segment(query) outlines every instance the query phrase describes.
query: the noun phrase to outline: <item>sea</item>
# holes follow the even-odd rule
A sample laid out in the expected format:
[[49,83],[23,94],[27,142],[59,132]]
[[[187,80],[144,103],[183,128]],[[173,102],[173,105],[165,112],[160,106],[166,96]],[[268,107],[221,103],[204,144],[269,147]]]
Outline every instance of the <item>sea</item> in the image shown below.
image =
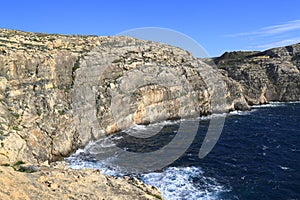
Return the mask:
[[160,123],[164,127],[160,137],[153,137],[153,141],[143,144],[140,139],[138,145],[132,145],[131,137],[127,137],[128,131],[137,131],[150,132],[156,125],[136,125],[129,129],[91,143],[84,149],[80,149],[65,160],[75,169],[88,168],[101,169],[103,173],[118,177],[127,176],[135,177],[148,184],[156,186],[162,193],[164,198],[168,200],[239,200],[249,199],[291,200],[300,199],[300,102],[284,103],[274,102],[269,104],[252,107],[250,111],[236,111],[226,114],[226,118],[220,138],[210,153],[202,159],[198,158],[199,150],[206,134],[211,117],[198,117],[199,126],[197,134],[189,148],[173,163],[158,170],[140,173],[133,173],[129,170],[111,164],[111,160],[118,159],[117,155],[101,159],[95,158],[89,149],[96,149],[100,152],[107,152],[112,147],[117,145],[125,150],[140,151],[144,149],[148,151],[155,150],[169,142],[175,137],[180,121],[168,121]]

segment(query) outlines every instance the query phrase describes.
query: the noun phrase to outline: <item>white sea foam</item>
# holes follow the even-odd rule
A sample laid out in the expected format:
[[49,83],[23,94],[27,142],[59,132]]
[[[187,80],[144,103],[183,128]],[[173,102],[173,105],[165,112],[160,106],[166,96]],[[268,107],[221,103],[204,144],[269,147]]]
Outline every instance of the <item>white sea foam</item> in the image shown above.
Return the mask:
[[[205,176],[203,171],[198,167],[170,167],[161,172],[156,172],[143,174],[138,177],[147,184],[153,185],[159,188],[163,195],[166,200],[177,200],[181,199],[192,200],[207,200],[218,199],[222,192],[230,191],[223,186],[214,178]],[[88,168],[95,169],[101,169],[102,174],[105,174],[117,177],[121,177],[127,174],[126,170],[118,168],[118,166],[111,166],[110,163],[116,157],[111,157],[101,161],[81,159],[79,154],[84,152],[81,149],[66,160],[69,162],[71,168],[76,169]]]
[[276,104],[270,104],[272,103],[268,104],[256,105],[251,106],[251,108],[261,108],[276,107],[283,106],[283,104],[278,104],[280,103]]
[[258,105],[254,105],[250,107],[253,108],[262,108],[269,107],[273,107],[286,106],[284,105],[289,104],[300,103],[300,101],[295,101],[293,102],[271,102],[267,104]]
[[292,150],[290,151],[296,152],[300,152],[300,150],[298,149],[293,148],[289,150]]
[[264,150],[264,151],[268,149],[269,149],[269,147],[264,145],[262,146],[262,150]]
[[228,113],[229,116],[234,115],[249,115],[253,112],[256,112],[258,110],[256,109],[252,109],[250,110],[244,111],[240,111],[238,110],[232,111]]
[[[204,200],[217,199],[220,194],[227,191],[224,186],[220,185],[214,178],[209,177],[205,177],[203,172],[200,168],[196,167],[179,167],[181,168],[173,167],[168,167],[165,171],[158,173],[159,172],[144,174],[141,179],[146,183],[158,187],[162,193],[165,199],[170,200],[180,200],[184,199],[191,200]],[[198,180],[192,180],[196,178]]]
[[105,174],[113,176],[120,177],[125,175],[122,171],[118,166],[113,166],[113,167],[110,165],[111,161],[115,159],[115,157],[113,156],[101,161],[90,159],[92,160],[81,159],[79,155],[76,155],[74,154],[70,157],[66,158],[66,160],[69,164],[70,168],[75,169],[82,169],[86,168],[91,169],[101,169],[101,171],[104,175]]
[[108,148],[112,147],[116,145],[115,141],[117,141],[123,138],[123,136],[117,136],[111,135],[109,136],[103,137],[97,140],[98,141],[93,141],[89,142],[87,146],[85,147],[83,151],[90,150],[91,148],[96,146],[100,148]]
[[153,136],[160,132],[160,131],[164,126],[164,124],[162,123],[158,124],[150,125],[135,125],[123,131],[121,132],[123,132],[134,137],[139,138],[148,138]]
[[207,116],[203,116],[196,118],[199,120],[209,120],[215,118],[226,117],[228,113],[223,113],[219,114],[212,114]]
[[239,111],[240,110],[231,111],[228,113],[217,114],[213,114],[206,116],[202,116],[197,119],[204,120],[208,120],[213,118],[224,117],[235,115],[249,115],[253,112],[257,111],[257,109],[251,109],[253,110]]
[[287,167],[279,165],[279,167],[283,170],[287,170],[291,168]]
[[84,149],[81,148],[77,150],[76,151],[73,155],[74,156],[80,155],[79,154],[84,152]]

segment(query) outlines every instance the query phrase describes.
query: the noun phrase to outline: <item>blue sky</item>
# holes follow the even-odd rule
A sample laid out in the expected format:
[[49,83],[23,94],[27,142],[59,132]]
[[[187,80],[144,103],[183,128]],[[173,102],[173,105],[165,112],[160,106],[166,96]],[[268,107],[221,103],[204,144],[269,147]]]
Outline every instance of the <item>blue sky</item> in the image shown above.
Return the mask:
[[114,35],[130,29],[145,27],[159,27],[171,29],[178,31],[191,37],[204,47],[210,56],[217,56],[226,51],[241,50],[261,50],[273,47],[287,45],[293,43],[300,42],[300,1],[292,0],[279,1],[273,0],[254,0],[248,1],[236,0],[228,1],[224,0],[188,1],[171,0],[135,1],[136,0],[128,1],[94,1],[90,0],[82,1],[59,1],[55,0],[49,1],[31,1],[33,0],[21,1],[1,1],[0,22],[0,27],[14,29],[37,32],[72,34],[105,35]]

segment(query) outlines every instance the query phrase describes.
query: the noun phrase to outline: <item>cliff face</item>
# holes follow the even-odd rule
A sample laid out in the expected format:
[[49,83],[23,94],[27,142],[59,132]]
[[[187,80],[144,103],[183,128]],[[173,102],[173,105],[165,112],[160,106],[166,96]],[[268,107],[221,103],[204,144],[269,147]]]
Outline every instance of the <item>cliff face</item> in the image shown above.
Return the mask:
[[214,60],[222,73],[230,79],[232,79],[237,82],[241,87],[241,92],[249,105],[266,103],[272,101],[299,101],[300,97],[300,76],[299,72],[300,66],[300,44],[296,44],[290,46],[272,49],[262,52],[240,52],[226,53],[219,58],[215,58]]
[[123,37],[93,37],[50,35],[27,33],[2,29],[1,34],[0,66],[1,74],[1,128],[0,163],[10,163],[23,160],[33,163],[40,163],[46,161],[53,161],[66,156],[74,150],[103,135],[130,127],[133,123],[144,124],[155,122],[160,120],[177,118],[210,113],[210,94],[207,86],[199,74],[207,69],[214,70],[209,66],[194,58],[186,51],[166,45]]
[[[85,119],[78,112],[73,113],[72,109],[74,92],[74,85],[80,89],[81,78],[75,83],[76,70],[80,67],[80,60],[86,56],[93,48],[110,39],[106,37],[92,37],[36,34],[0,29],[0,168],[1,178],[0,199],[80,199],[84,198],[93,199],[105,198],[114,199],[162,199],[161,194],[155,187],[148,186],[135,179],[126,178],[118,179],[100,174],[100,170],[73,170],[64,165],[49,166],[47,161],[52,161],[60,159],[79,147],[85,145],[90,139],[91,133],[82,134],[79,126],[81,119]],[[31,166],[23,166],[21,161],[40,166],[39,168]],[[35,173],[22,173],[31,171]]]
[[[299,44],[287,47],[273,49],[263,52],[242,52],[228,53],[219,58],[209,59],[196,59],[190,53],[178,48],[153,42],[124,37],[107,37],[52,35],[29,33],[0,29],[0,163],[11,163],[22,160],[32,163],[41,163],[45,161],[53,161],[66,156],[74,150],[103,135],[130,127],[133,123],[140,124],[152,123],[161,120],[209,114],[214,112],[238,109],[249,109],[249,105],[264,103],[271,101],[292,101],[300,99],[299,88],[300,79],[299,70]],[[212,108],[212,98],[217,94],[227,100],[218,104],[217,109]],[[218,68],[205,64],[212,61],[216,62]],[[217,71],[222,72],[219,77]]]
[[[73,74],[79,58],[95,46],[101,43],[102,37],[76,37],[40,34],[27,33],[9,30],[0,30],[0,96],[1,100],[0,105],[0,135],[1,139],[0,156],[0,163],[7,163],[14,162],[18,160],[24,160],[34,163],[41,161],[54,159],[54,157],[67,155],[77,145],[76,130],[73,124],[72,114],[67,111],[71,109],[71,91],[73,84]],[[62,149],[63,146],[67,147]]]
[[[98,174],[98,171],[88,170],[72,170],[66,167],[48,166],[45,161],[55,161],[67,156],[73,151],[100,137],[129,127],[133,124],[147,124],[162,120],[203,115],[231,110],[239,110],[250,109],[249,105],[265,103],[272,101],[300,101],[300,44],[258,52],[236,52],[226,53],[219,58],[207,59],[196,59],[190,53],[178,48],[153,42],[124,37],[75,36],[39,34],[0,29],[0,165],[13,166],[9,167],[0,166],[1,181],[0,197],[4,199],[67,198],[94,198],[95,192],[97,197],[126,198],[161,199],[161,194],[153,187],[149,187],[137,181],[126,178],[116,179]],[[37,173],[27,174],[16,172],[12,169],[17,167],[18,160],[41,166]],[[35,169],[30,166],[20,166],[22,170]],[[21,187],[25,182],[26,188]]]

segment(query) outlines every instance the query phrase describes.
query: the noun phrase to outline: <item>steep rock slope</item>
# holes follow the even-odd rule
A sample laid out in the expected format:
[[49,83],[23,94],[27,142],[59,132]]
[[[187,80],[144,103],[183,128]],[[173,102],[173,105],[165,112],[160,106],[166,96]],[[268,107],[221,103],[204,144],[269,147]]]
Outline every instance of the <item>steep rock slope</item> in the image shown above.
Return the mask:
[[[205,115],[217,112],[250,109],[249,105],[265,103],[272,101],[293,101],[300,100],[300,44],[258,52],[236,52],[226,53],[219,58],[207,59],[198,59],[182,49],[162,44],[125,37],[110,37],[42,34],[0,29],[0,164],[8,167],[0,167],[1,181],[0,199],[33,199],[42,197],[49,198],[92,198],[95,190],[99,190],[96,198],[104,197],[111,194],[110,199],[133,197],[144,199],[160,199],[160,193],[155,189],[128,178],[115,180],[92,170],[72,170],[67,167],[42,166],[46,163],[62,159],[75,150],[100,137],[129,127],[133,124],[146,124],[168,119]],[[12,169],[18,161],[24,161],[41,167],[38,171],[31,174],[23,174]],[[25,184],[26,188],[16,188],[16,186]],[[23,170],[32,169],[25,166]],[[86,184],[93,186],[86,188]]]
[[[39,161],[52,160],[60,156],[66,156],[75,147],[71,143],[76,141],[76,132],[73,122],[72,114],[67,112],[71,107],[71,91],[73,83],[73,75],[78,58],[100,43],[102,39],[101,37],[78,37],[38,34],[7,30],[1,30],[0,35],[0,109],[0,134],[1,140],[0,159],[0,163],[7,162],[15,162],[19,160],[25,160],[29,162],[35,163]],[[64,150],[57,146],[67,146]]]
[[12,163],[22,160],[32,163],[41,163],[45,161],[55,161],[68,155],[77,148],[84,146],[91,140],[95,140],[104,135],[127,128],[134,124],[146,124],[168,119],[175,119],[183,117],[205,115],[215,112],[226,112],[226,110],[249,109],[249,105],[265,103],[272,101],[292,101],[299,100],[299,44],[270,50],[263,52],[239,52],[225,53],[222,57],[211,59],[196,59],[190,53],[178,48],[149,41],[144,41],[126,37],[109,37],[53,35],[30,33],[1,29],[0,36],[0,163]]
[[1,178],[0,199],[133,199],[162,199],[161,193],[154,187],[148,186],[137,180],[126,177],[118,179],[104,175],[98,170],[73,170],[63,163],[53,163],[49,167],[48,163],[66,156],[71,152],[84,144],[78,132],[77,123],[72,111],[72,97],[75,80],[75,72],[79,67],[79,61],[89,52],[104,41],[110,39],[106,37],[51,35],[30,33],[10,30],[0,29],[0,170]]
[[238,52],[224,53],[221,57],[213,59],[218,66],[221,72],[230,79],[236,80],[241,87],[242,93],[249,105],[266,103],[272,101],[300,101],[300,60],[299,62],[300,54],[300,44],[296,44],[294,45],[267,50],[263,52]]
[[[130,127],[133,123],[142,124],[152,123],[161,120],[208,114],[212,112],[210,103],[212,94],[226,85],[212,83],[216,82],[216,70],[194,57],[189,53],[181,49],[158,43],[123,37],[108,37],[49,35],[29,33],[7,30],[1,30],[1,56],[0,54],[1,82],[1,136],[0,163],[10,163],[23,160],[33,163],[56,160],[66,156],[74,150],[87,144],[90,140],[94,140],[104,135]],[[227,105],[223,101],[219,106],[220,111]]]

